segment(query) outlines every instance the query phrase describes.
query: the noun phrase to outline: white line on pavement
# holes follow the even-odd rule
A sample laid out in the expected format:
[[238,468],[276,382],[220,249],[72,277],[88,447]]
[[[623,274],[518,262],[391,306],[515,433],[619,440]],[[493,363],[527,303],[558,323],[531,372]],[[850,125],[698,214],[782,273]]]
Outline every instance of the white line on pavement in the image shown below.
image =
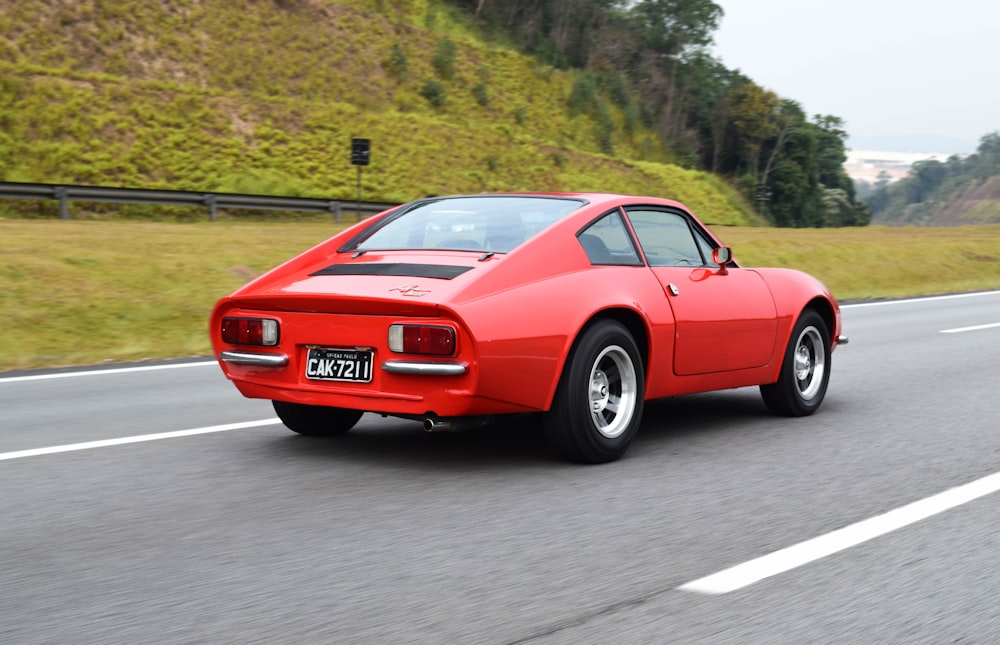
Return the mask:
[[984,296],[995,296],[1000,294],[1000,291],[986,291],[982,292],[975,292],[943,295],[937,296],[916,297],[903,299],[880,300],[871,302],[862,302],[846,304],[841,304],[841,309],[859,308],[905,304],[921,302],[969,298]]
[[986,324],[974,326],[942,330],[939,332],[949,334],[956,333],[960,333],[1000,327],[1000,323],[992,323],[990,324]]
[[125,437],[25,450],[4,453],[0,453],[0,461],[83,450],[182,437],[258,427],[280,423],[279,419],[274,418],[227,424],[169,432]]
[[0,383],[43,380],[84,376],[91,376],[174,369],[219,365],[215,360],[205,361],[156,365],[77,371],[62,372],[47,374],[10,377],[0,377]]
[[761,580],[790,570],[854,546],[1000,490],[1000,471],[966,484],[951,489],[795,545],[743,563],[682,585],[677,589],[706,594],[723,594],[741,589]]

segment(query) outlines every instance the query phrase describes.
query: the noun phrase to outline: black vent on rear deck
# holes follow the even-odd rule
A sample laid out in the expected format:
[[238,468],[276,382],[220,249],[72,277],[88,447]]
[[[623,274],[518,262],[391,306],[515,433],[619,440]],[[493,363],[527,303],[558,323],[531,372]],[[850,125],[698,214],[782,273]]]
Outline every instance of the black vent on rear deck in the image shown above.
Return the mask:
[[360,263],[358,264],[334,264],[313,273],[312,276],[327,275],[382,275],[447,279],[451,279],[469,271],[472,267],[446,265],[434,265],[403,263]]

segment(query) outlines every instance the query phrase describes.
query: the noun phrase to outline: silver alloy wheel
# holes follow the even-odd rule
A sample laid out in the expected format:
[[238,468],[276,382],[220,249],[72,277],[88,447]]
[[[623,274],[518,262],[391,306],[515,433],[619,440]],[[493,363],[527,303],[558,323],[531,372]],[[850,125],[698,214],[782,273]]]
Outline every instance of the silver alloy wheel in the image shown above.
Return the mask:
[[595,427],[604,437],[615,438],[622,434],[629,425],[636,407],[637,395],[637,379],[635,367],[627,351],[618,345],[612,345],[605,348],[597,357],[591,369],[589,401],[591,417]]
[[823,344],[822,335],[816,327],[809,326],[803,329],[797,340],[794,358],[794,372],[796,383],[799,393],[803,400],[809,401],[821,390],[826,367],[825,362],[826,353]]

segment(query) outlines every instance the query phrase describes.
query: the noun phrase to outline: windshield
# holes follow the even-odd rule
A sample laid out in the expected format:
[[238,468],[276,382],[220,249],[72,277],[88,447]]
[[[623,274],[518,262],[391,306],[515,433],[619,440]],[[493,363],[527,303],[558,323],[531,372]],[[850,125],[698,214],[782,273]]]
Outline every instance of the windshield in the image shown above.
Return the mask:
[[524,196],[477,196],[447,198],[422,202],[393,217],[347,249],[351,251],[437,249],[507,253],[543,229],[585,204],[582,200],[564,198]]

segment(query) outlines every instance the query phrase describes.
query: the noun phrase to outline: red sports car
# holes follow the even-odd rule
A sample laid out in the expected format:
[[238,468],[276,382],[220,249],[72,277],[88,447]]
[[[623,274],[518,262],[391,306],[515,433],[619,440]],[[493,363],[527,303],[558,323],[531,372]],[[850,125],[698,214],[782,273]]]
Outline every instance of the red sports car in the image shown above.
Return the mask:
[[210,319],[213,345],[224,372],[246,397],[271,399],[278,416],[293,431],[308,435],[334,435],[350,431],[365,411],[420,420],[428,431],[478,426],[501,414],[543,413],[546,437],[559,455],[580,462],[606,462],[622,456],[638,431],[646,399],[757,385],[768,408],[776,414],[798,416],[816,412],[827,390],[833,349],[842,342],[839,304],[818,280],[795,270],[742,268],[730,252],[682,203],[658,198],[601,194],[494,194],[428,198],[391,209],[355,225],[267,273],[219,301]]

